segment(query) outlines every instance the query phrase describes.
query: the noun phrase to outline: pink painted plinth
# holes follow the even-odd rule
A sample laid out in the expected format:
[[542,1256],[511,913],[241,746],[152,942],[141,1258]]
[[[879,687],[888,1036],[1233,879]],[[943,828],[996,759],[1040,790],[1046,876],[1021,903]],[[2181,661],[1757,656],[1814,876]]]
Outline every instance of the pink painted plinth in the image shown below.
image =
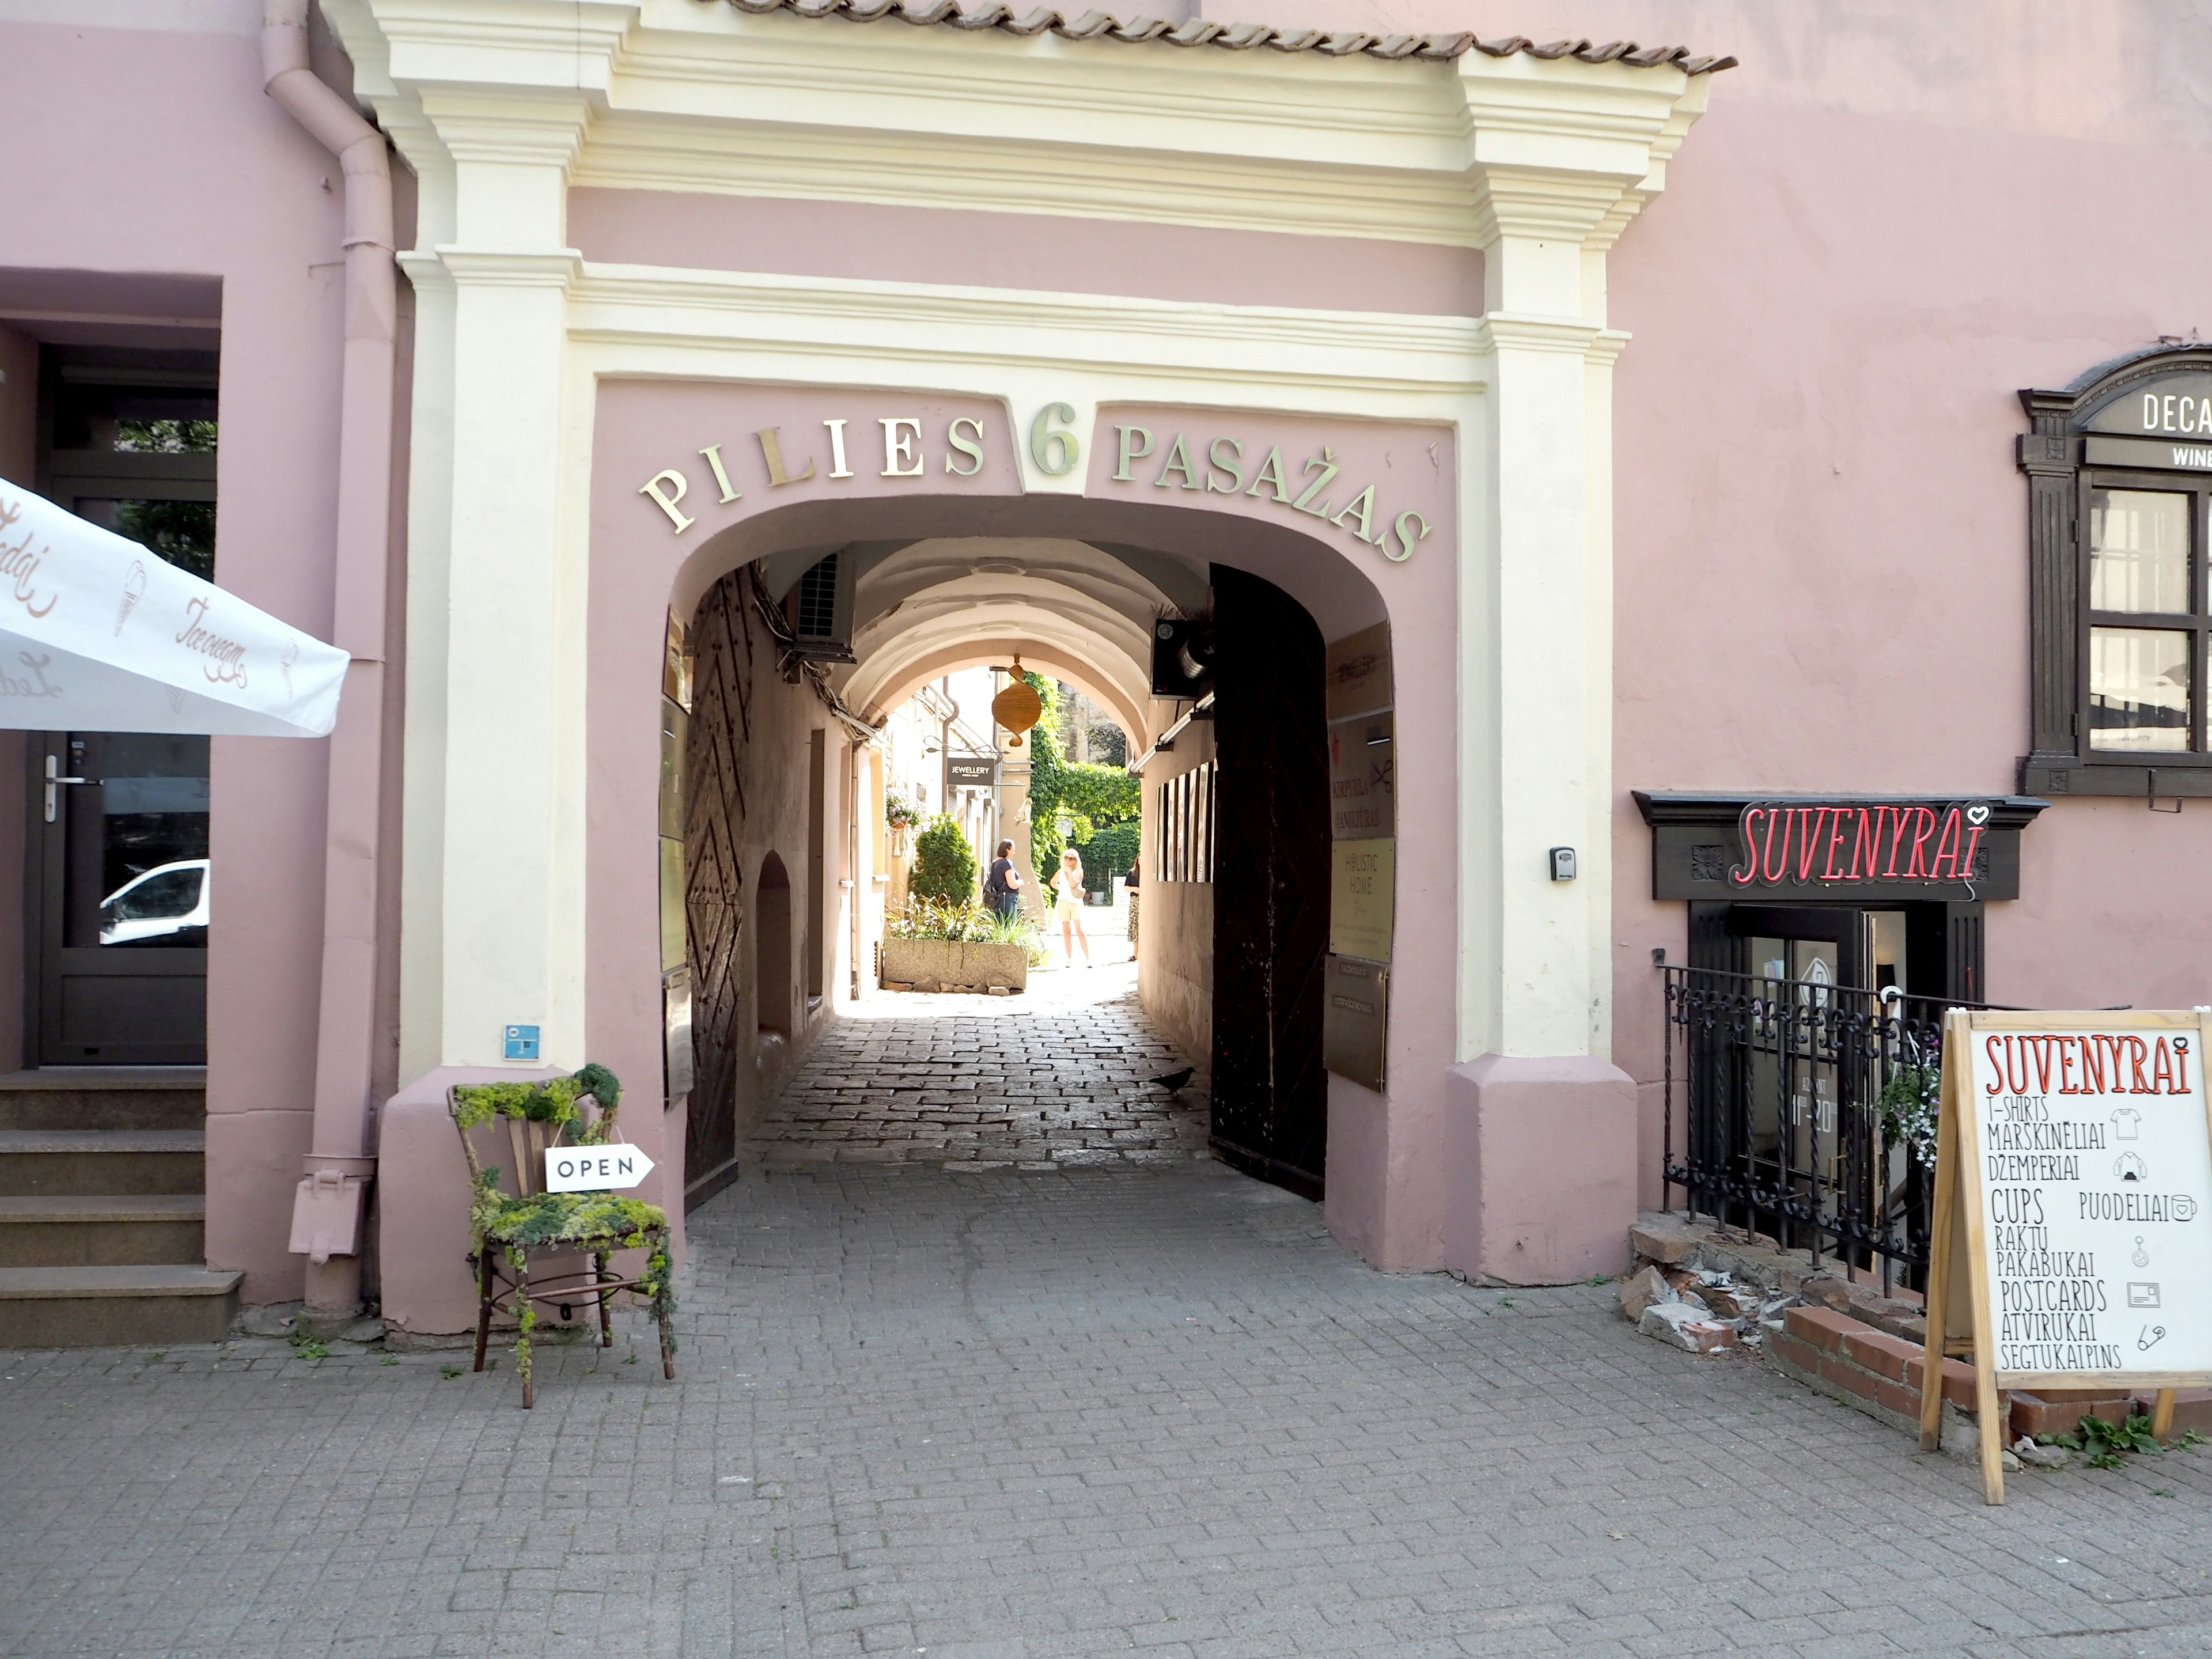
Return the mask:
[[1627,1074],[1606,1061],[1589,1057],[1521,1058],[1486,1055],[1445,1073],[1445,1267],[1513,1285],[1565,1284],[1625,1271],[1629,1261],[1628,1232],[1637,1216],[1637,1121],[1635,1085]]
[[[544,1080],[568,1074],[562,1068],[449,1067],[434,1069],[393,1095],[380,1115],[378,1181],[382,1315],[387,1325],[414,1335],[453,1334],[474,1330],[477,1312],[477,1287],[466,1259],[472,1247],[469,1218],[471,1194],[467,1167],[446,1100],[453,1085]],[[486,1165],[504,1166],[513,1161],[506,1138],[495,1126],[477,1131],[477,1152]]]

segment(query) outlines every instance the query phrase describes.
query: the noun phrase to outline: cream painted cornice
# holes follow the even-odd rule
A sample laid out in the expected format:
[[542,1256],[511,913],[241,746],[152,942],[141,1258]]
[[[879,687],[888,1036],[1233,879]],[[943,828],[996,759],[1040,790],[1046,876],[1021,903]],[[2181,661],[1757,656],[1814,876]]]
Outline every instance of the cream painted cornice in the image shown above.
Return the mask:
[[445,246],[435,250],[436,261],[456,287],[543,288],[572,289],[586,268],[580,255],[572,249],[544,253],[472,250]]
[[[788,340],[830,355],[840,340],[866,357],[910,350],[920,359],[940,358],[947,329],[988,345],[988,356],[971,346],[973,360],[1122,365],[1135,353],[1157,362],[1164,342],[1192,378],[1228,383],[1280,381],[1285,360],[1297,362],[1298,376],[1316,385],[1456,392],[1480,390],[1477,359],[1491,349],[1482,322],[1459,318],[1231,307],[1094,295],[586,264],[571,290],[570,337],[606,343],[708,345]],[[1593,331],[1570,323],[1555,325],[1580,339]]]
[[551,159],[569,123],[578,136],[568,182],[607,188],[723,193],[1075,216],[1479,246],[1511,232],[1608,239],[1663,179],[1664,161],[1705,97],[1706,80],[1675,67],[1474,54],[1444,62],[1263,51],[1236,52],[768,15],[689,0],[325,0],[370,99],[419,172],[483,159]]

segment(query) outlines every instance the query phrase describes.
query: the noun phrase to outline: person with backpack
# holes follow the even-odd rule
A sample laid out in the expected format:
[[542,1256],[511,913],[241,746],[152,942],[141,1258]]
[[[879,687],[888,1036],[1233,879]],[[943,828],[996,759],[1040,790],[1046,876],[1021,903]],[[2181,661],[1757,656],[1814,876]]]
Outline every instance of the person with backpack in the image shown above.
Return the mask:
[[995,856],[988,869],[983,885],[983,895],[987,906],[1002,921],[1012,921],[1018,910],[1021,878],[1010,855],[1013,847],[1012,840],[1003,840],[998,843]]

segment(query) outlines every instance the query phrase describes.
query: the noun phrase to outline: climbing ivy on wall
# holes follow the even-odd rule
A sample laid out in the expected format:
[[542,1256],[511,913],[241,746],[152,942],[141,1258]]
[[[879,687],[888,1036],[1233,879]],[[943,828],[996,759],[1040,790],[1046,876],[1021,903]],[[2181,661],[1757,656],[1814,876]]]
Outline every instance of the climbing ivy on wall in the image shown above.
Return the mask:
[[[1066,762],[1060,737],[1063,709],[1057,685],[1038,675],[1026,672],[1024,678],[1040,697],[1044,709],[1028,738],[1032,768],[1029,789],[1033,863],[1041,880],[1048,880],[1070,840],[1080,848],[1093,842],[1107,826],[1135,821],[1141,809],[1141,782],[1119,768],[1094,764],[1078,764]],[[1057,823],[1063,816],[1072,820],[1070,835],[1063,837]],[[1089,857],[1085,858],[1086,877],[1091,874]]]

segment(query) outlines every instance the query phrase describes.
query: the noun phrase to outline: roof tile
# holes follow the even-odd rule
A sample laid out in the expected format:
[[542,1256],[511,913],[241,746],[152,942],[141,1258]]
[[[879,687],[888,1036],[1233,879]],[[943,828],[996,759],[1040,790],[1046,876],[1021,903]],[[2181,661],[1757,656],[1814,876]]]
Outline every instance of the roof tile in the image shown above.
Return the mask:
[[1571,40],[1538,43],[1520,35],[1484,40],[1468,33],[1417,35],[1277,29],[1269,26],[1193,19],[1178,25],[1141,15],[1127,22],[1095,9],[1072,20],[1059,10],[1042,7],[1019,17],[1000,0],[963,10],[957,0],[721,0],[750,15],[783,10],[812,19],[833,15],[862,23],[894,15],[916,26],[940,24],[970,30],[994,29],[1024,38],[1048,32],[1073,40],[1162,40],[1181,47],[1210,46],[1235,52],[1264,46],[1287,52],[1316,52],[1330,57],[1367,56],[1389,60],[1412,58],[1431,61],[1456,58],[1472,49],[1498,58],[1523,54],[1546,61],[1571,57],[1591,64],[1619,62],[1637,69],[1672,65],[1693,76],[1737,66],[1735,56],[1694,55],[1688,47]]

